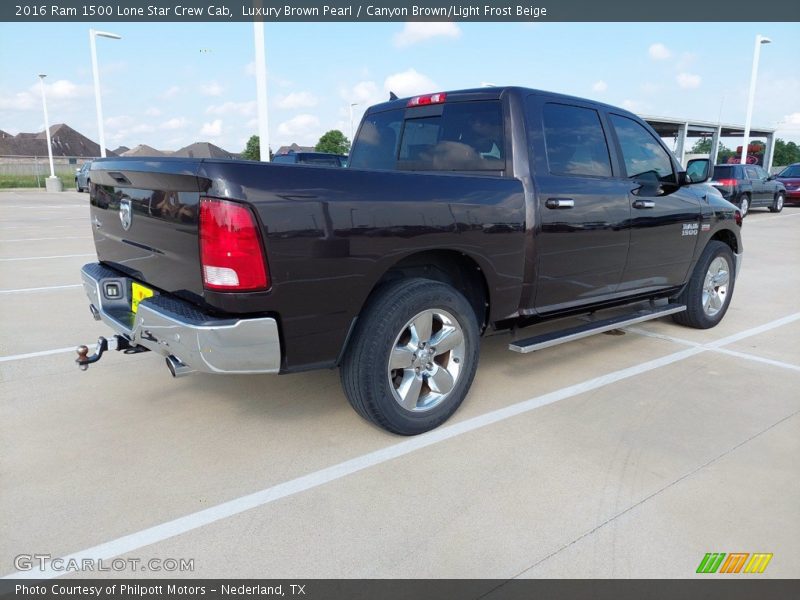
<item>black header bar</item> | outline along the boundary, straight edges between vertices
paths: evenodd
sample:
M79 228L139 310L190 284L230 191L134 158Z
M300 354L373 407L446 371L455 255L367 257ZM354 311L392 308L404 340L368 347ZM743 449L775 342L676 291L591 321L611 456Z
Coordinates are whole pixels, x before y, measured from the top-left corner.
M369 0L363 3L347 0L30 0L3 0L0 4L0 22L240 22L257 20L268 22L405 22L409 21L504 22L800 22L800 3L781 0L703 0L670 0L666 2L645 2L641 0L477 0L469 3L450 0Z

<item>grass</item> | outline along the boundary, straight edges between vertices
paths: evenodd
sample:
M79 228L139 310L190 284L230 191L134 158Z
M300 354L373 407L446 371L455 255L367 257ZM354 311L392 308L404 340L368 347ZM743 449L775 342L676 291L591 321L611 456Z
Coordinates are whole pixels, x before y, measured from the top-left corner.
M37 177L34 175L24 175L0 174L0 189L17 188L35 188L40 187L44 190L46 176L40 176L37 183ZM74 174L69 174L57 173L57 177L61 179L64 189L70 189L74 188Z

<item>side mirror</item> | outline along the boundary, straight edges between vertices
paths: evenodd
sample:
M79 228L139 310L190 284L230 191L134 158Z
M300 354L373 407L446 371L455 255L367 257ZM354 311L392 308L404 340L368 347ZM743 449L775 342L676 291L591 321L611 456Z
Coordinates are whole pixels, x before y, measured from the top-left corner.
M687 164L687 168L685 177L687 182L681 184L683 185L695 183L700 183L708 180L710 168L710 159L701 158L699 159L692 159Z

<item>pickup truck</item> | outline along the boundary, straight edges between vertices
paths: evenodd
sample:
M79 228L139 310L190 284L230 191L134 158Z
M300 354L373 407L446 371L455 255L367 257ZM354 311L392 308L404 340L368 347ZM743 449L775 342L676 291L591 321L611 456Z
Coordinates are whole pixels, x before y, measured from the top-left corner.
M652 129L631 112L596 102L516 86L453 91L393 100L369 108L359 127L347 168L323 168L216 159L112 158L92 162L90 195L92 228L99 262L84 265L81 273L93 315L116 332L110 339L101 338L94 354L80 346L77 362L84 370L110 349L161 353L175 377L195 371L220 374L285 373L338 366L345 395L359 415L390 432L411 436L435 428L450 417L466 397L478 365L479 336L510 331L569 316L587 315L587 323L511 341L509 349L523 353L668 314L687 327L710 328L720 322L729 306L742 255L741 216L734 205L691 184L707 180L709 161L694 161L684 170ZM616 315L603 318L602 310L611 308Z

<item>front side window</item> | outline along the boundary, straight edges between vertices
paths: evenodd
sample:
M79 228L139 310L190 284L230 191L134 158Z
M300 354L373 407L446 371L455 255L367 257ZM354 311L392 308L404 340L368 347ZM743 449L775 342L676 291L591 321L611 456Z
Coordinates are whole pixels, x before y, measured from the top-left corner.
M548 103L543 108L543 121L546 152L550 173L558 175L611 177L612 173L608 149L603 129L597 110L568 105Z
M668 154L652 134L639 123L632 119L611 113L610 120L616 133L620 146L628 178L661 182L672 183L676 181L671 162Z

